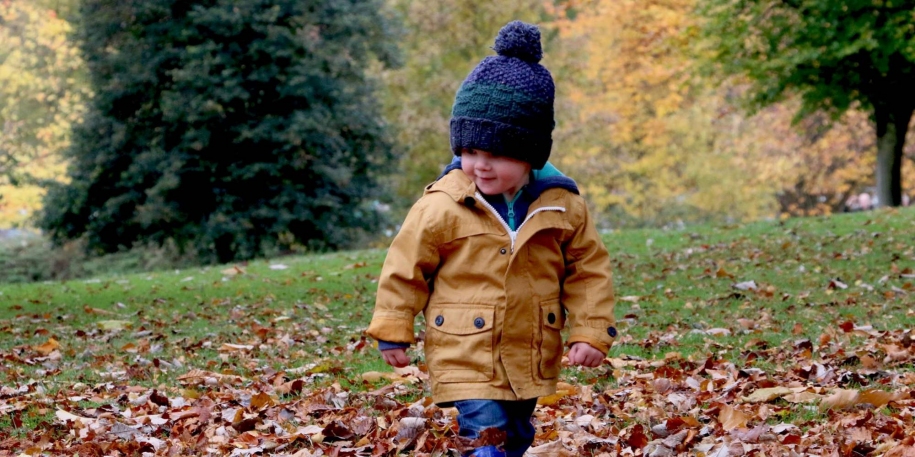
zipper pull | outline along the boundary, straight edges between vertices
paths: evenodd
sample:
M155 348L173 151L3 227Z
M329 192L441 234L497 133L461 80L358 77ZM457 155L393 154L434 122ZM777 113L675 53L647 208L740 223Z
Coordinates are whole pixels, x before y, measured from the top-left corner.
M508 223L511 229L515 231L515 215L513 207L513 202L509 202L507 205L507 209Z

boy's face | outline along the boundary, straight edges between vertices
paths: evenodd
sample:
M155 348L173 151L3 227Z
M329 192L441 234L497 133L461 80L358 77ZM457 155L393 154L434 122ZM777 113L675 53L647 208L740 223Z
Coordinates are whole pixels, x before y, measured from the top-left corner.
M462 170L476 185L479 191L487 195L494 195L503 194L507 199L512 199L521 188L528 183L531 167L530 163L507 157L494 155L486 151L475 149L463 149L461 155Z

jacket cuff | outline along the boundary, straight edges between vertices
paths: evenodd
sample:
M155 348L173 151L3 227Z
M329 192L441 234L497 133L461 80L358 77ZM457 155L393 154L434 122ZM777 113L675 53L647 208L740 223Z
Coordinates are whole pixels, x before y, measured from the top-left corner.
M385 317L376 315L371 322L365 333L369 336L378 341L383 341L397 343L404 343L409 345L415 342L415 337L413 331L413 321L400 318Z
M410 343L403 343L391 342L380 340L378 340L378 350L382 351L394 349L405 349L410 347Z
M570 347L573 343L584 342L607 354L617 335L616 327L612 324L605 328L583 327L572 328L570 336L566 345Z

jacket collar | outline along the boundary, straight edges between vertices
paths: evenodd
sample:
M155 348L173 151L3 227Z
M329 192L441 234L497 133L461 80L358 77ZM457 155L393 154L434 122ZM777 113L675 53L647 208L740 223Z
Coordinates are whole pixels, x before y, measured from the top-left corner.
M463 173L451 173L452 171L461 169L461 156L456 156L444 169L436 180L425 188L425 192L436 191L444 191L457 201L466 203L468 198L473 199L476 191L475 184ZM563 174L548 162L543 169L532 171L532 178L527 190L537 198L546 190L552 188L561 188L578 195L580 192L575 181ZM453 180L458 180L456 184L447 184ZM437 184L444 181L443 186Z

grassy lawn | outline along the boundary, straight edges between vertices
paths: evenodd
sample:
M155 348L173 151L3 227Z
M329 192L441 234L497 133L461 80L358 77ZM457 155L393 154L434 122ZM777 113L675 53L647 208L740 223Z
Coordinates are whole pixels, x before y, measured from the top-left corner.
M347 450L372 443L381 455L447 453L454 440L453 413L427 404L421 350L411 353L421 370L394 377L362 334L371 316L376 280L386 251L365 250L181 270L128 275L113 274L71 281L0 286L0 455L59 455L92 449L128 455L132 452L248 455L260 453L369 455ZM911 329L915 317L915 210L900 209L719 227L614 232L604 236L614 264L620 337L602 368L564 370L559 395L544 399L537 413L539 446L555 443L587 455L664 445L661 438L689 432L668 448L677 453L711 453L738 442L764 453L864 450L903 442L895 418L913 417L908 390L915 387ZM403 422L418 405L425 427L411 431ZM749 395L775 388L794 389L761 401ZM162 424L135 421L141 415L167 421ZM852 438L842 434L850 428L864 428ZM772 429L749 436L762 425Z

